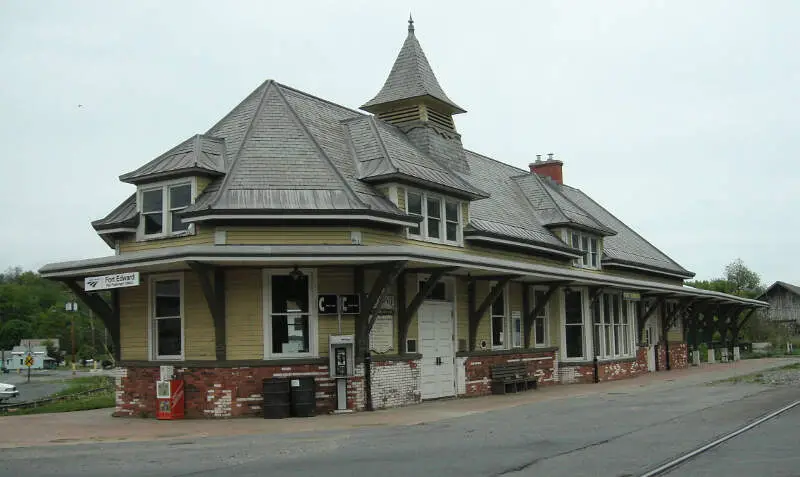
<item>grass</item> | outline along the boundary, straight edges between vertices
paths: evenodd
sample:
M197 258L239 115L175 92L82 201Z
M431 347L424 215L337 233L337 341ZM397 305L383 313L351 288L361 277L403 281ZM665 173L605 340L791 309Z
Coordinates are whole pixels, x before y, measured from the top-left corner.
M111 408L115 406L115 397L112 391L107 393L80 397L80 398L47 404L37 407L20 409L8 415L25 415L51 413L78 411L105 408Z
M67 387L60 391L53 394L52 397L64 396L101 388L111 388L113 382L111 378L104 376L88 376L86 377L81 377L65 380Z
M737 376L713 382L708 384L733 383L753 383L757 384L763 382L764 373L772 371L789 370L800 370L800 363L794 363L792 364L786 365L746 375Z

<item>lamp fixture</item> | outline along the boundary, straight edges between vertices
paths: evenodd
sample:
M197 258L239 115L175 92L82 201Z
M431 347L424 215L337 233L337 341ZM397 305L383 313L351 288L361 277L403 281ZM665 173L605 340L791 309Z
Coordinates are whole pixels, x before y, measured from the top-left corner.
M304 275L302 271L301 272L296 264L294 268L289 274L289 276L295 281L300 279L305 276Z

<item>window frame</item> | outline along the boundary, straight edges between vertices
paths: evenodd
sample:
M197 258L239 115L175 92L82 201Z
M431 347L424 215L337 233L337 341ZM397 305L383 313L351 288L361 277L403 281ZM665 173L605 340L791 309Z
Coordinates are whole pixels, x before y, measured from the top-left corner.
M503 328L501 336L502 341L502 345L494 345L494 317L499 315L495 315L493 309L494 301L489 308L489 325L490 333L489 340L490 344L489 348L492 350L504 350L511 349L510 327L509 298L509 284L507 283L503 288L502 295L504 308L501 323L502 321ZM490 291L497 283L495 280L490 282Z
M636 327L635 322L635 302L625 300L621 293L609 292L599 294L592 306L598 305L599 321L595 319L593 310L592 324L595 340L593 354L600 360L610 360L630 358L636 355L637 344L635 340L634 331ZM607 308L612 316L607 319L605 315ZM614 307L614 297L616 297L617 308ZM623 315L628 319L623 323ZM606 299L610 303L606 307ZM625 341L618 341L620 337Z
M587 331L593 324L591 320L591 310L588 298L588 291L585 287L566 287L559 290L560 309L561 347L561 360L565 362L579 362L587 360L593 351L590 347L592 341L587 339ZM581 294L581 319L580 324L577 323L567 324L566 319L566 292L567 288L573 291ZM568 356L566 330L567 326L582 326L581 334L582 352L582 356L578 357L574 356Z
M186 322L185 305L185 277L183 272L174 273L151 275L148 280L148 355L151 361L181 361L185 359L186 346L185 335ZM157 332L155 312L155 290L156 282L178 280L180 284L180 309L181 331L181 353L178 355L159 355L156 333ZM164 318L175 318L173 317L161 317Z
M142 185L137 188L137 213L140 218L136 233L138 241L149 240L171 237L179 237L193 234L194 227L190 224L186 230L172 232L172 214L174 209L171 206L170 189L177 186L190 185L190 201L187 207L194 203L197 195L197 178L193 176L188 178L181 178ZM160 233L154 234L146 234L144 221L142 218L144 214L143 209L143 196L145 192L155 191L160 189L162 196L162 229Z
M550 342L550 337L549 312L550 302L548 301L547 305L543 307L541 315L533 317L532 330L531 329L533 347L538 348L547 347ZM530 290L530 303L533 303L534 308L538 305L536 297L537 292L547 293L547 287L533 286ZM543 339L541 343L537 342L538 335L536 332L536 323L538 319L543 319Z
M462 210L463 208L463 201L440 194L433 193L422 190L405 188L405 213L418 217L418 215L409 211L409 194L419 195L421 199L421 220L418 226L419 234L412 233L410 228L406 228L406 237L412 239L435 243L458 246L463 246L463 232L464 222ZM457 220L456 235L456 240L447 240L447 223L453 221L448 221L446 204L449 202L456 205ZM439 238L430 237L428 231L428 223L431 218L438 221ZM434 200L439 202L439 213L438 217L431 217L428 213L428 205L429 199Z
M573 259L572 263L574 267L593 270L601 270L602 252L602 238L579 230L565 229L566 236L564 240L566 244L583 252L580 257Z
M291 268L281 268L279 269L263 269L262 274L262 292L263 314L262 318L263 334L263 360L276 359L303 359L319 357L318 309L315 305L318 294L318 275L316 269L308 268L298 268L302 273L309 277L309 309L308 313L309 325L309 351L305 353L272 353L272 294L271 277L276 276L287 276L295 269Z

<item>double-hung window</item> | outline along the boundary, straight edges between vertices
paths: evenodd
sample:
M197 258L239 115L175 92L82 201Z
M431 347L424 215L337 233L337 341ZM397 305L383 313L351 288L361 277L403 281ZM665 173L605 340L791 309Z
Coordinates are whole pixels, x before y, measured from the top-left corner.
M290 358L294 357L311 356L316 353L316 316L311 305L313 301L315 277L312 270L295 271L265 271L265 294L267 303L265 325L267 339L265 345L265 356Z
M461 225L460 202L425 192L415 191L407 191L406 208L409 215L420 218L420 224L408 227L408 233L410 237L433 242L457 245L461 243Z
M547 306L544 306L534 318L533 326L534 346L539 347L547 345ZM538 307L540 303L544 302L547 293L543 290L534 290L534 306Z
M633 353L633 346L630 321L632 303L622 300L620 295L615 293L604 293L598 296L592 308L593 311L595 353L598 357L607 358L627 356Z
M577 267L593 269L600 269L600 258L599 242L598 238L578 232L569 232L571 238L570 242L572 247L581 251L581 256L572 262Z
M154 237L181 234L187 231L188 225L181 220L178 214L192 203L192 186L190 182L184 182L150 188L142 189L140 207L143 225L142 232L145 237Z
M506 310L505 290L503 290L495 300L491 307L491 320L492 342L492 349L501 349L505 347L505 332Z
M183 321L182 280L180 276L172 276L170 277L156 277L151 282L151 345L153 359L183 359Z
M566 358L575 358L579 359L584 357L584 339L583 310L583 299L582 292L578 290L567 289L564 294L565 310L565 322L564 339L566 347Z

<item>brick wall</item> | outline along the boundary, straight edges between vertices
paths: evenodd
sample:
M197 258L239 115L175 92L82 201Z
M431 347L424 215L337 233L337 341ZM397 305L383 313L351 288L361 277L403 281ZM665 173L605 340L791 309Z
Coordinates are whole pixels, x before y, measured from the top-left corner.
M329 412L336 407L335 381L329 377L328 366L320 364L296 364L298 365L280 366L218 368L175 368L176 377L185 381L185 407L186 417L223 417L262 416L263 380L275 377L314 377L316 386L317 413ZM116 405L115 416L128 416L151 417L155 415L156 405L156 391L155 384L159 377L159 367L130 367L119 370L116 380ZM360 375L350 378L348 384L348 404L351 409L360 409L363 405L363 367Z
M689 357L688 348L685 343L670 343L670 361L671 369L683 369L689 367Z
M557 382L554 371L555 363L555 351L528 351L510 354L482 355L465 357L464 363L464 377L465 381L463 388L459 382L458 390L464 389L463 394L468 396L491 395L491 366L501 364L523 362L527 364L528 376L538 377L538 385L545 385Z
M381 358L374 357L371 368L371 391L373 407L376 409L403 406L421 402L420 388L421 384L420 364L418 360L388 361L375 361Z
M599 382L610 381L634 377L648 372L647 365L647 347L639 347L637 350L635 359L630 359L613 361L600 361L598 364L598 378ZM590 383L594 382L594 367L593 363L584 363L573 365L562 362L559 368L559 379L563 384L580 383Z

